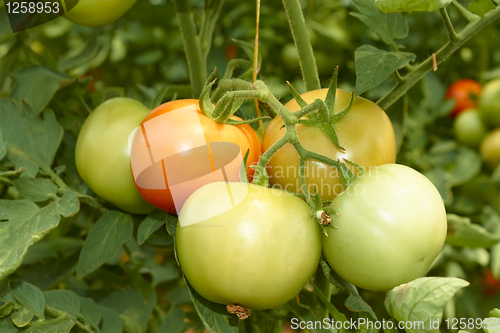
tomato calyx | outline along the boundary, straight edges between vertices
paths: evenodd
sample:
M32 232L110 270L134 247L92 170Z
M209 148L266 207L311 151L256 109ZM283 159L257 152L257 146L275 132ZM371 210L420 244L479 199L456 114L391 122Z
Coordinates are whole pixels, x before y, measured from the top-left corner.
M239 305L237 304L233 304L235 305L227 305L226 308L228 312L228 313L237 315L239 319L244 320L251 316L251 312L249 309L245 309Z

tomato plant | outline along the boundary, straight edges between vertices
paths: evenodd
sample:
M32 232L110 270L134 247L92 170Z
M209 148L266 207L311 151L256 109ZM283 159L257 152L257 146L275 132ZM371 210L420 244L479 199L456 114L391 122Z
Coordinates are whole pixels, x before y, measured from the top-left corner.
M471 79L459 79L453 83L449 86L446 92L445 99L455 99L455 104L451 112L451 117L455 117L464 110L477 107L479 96L482 92L482 88L479 82Z
M482 157L486 165L491 169L493 169L500 165L500 128L497 129L487 134L482 141L480 149Z
M246 308L257 309L268 309L282 304L294 297L302 288L317 268L321 251L321 241L318 224L312 218L310 208L299 198L284 191L243 183L211 183L201 188L191 195L181 210L177 232L177 251L180 264L187 279L197 292L211 301L228 305L238 304ZM235 203L233 207L229 202L226 209L221 209L228 195L228 186ZM191 225L179 226L192 221L202 221Z
M458 141L467 145L474 147L478 146L484 136L487 132L487 130L483 123L483 122L479 113L476 109L470 109L462 112L455 118L454 123L454 129L455 135Z
M77 24L88 27L100 27L111 23L120 17L132 7L137 0L79 0L76 6L66 13L66 17Z
M251 165L255 163L260 155L261 146L256 132L247 124L241 125L219 124L202 114L200 109L198 100L188 99L172 101L161 105L152 111L142 120L141 125L152 119L162 115L193 104L196 108L203 134L207 143L214 142L230 142L239 146L243 157L248 150L247 166ZM188 123L179 117L171 120L175 124L169 123L170 128L175 128L184 133L182 139L174 141L169 139L168 133L164 133L161 124L147 135L162 136L165 138L163 146L156 149L166 149L173 153L181 153L194 146L197 141L196 134L199 134L199 128L197 123ZM171 214L176 214L176 210L174 200L170 189L168 186L164 189L154 188L147 188L141 185L136 182L137 189L146 200L153 205ZM139 151L140 147L137 141L133 141L131 149L131 158L134 159L134 153ZM253 169L247 167L247 172L250 178L253 174ZM192 162L199 168L204 168L204 166L195 161ZM166 181L162 177L161 182Z
M386 113L372 102L363 98L356 97L349 112L344 118L334 125L340 145L345 148L345 152L339 151L324 132L319 128L302 125L297 125L297 132L300 141L306 149L322 154L336 160L346 159L366 168L388 163L394 163L396 159L396 146L394 129ZM299 192L300 182L298 173L299 167L299 158L293 147L289 144L278 151L271 159L268 168L271 185L295 192ZM306 181L311 189L316 186L323 201L330 201L343 190L337 168L315 161L311 160L306 163L307 170ZM283 121L278 117L272 120L263 136L263 150L267 150L284 135ZM341 112L348 107L351 96L348 92L338 89L336 94L335 113ZM323 89L306 93L300 96L309 104L316 99L325 99L328 89ZM293 111L297 111L299 107L295 100L291 100L284 106Z
M335 271L348 281L359 287L370 290L387 290L425 275L431 265L443 247L447 230L447 222L445 208L439 193L432 183L423 175L406 166L395 164L387 164L372 169L363 176L358 178L329 205L339 216L332 216L332 222L326 229L328 236L323 236L323 250L327 260Z
M492 127L500 126L500 79L496 79L487 83L484 88L479 100L479 110L484 122L487 126Z
M137 214L149 213L153 208L141 197L134 184L129 161L129 149L128 140L131 133L140 123L150 110L138 101L128 98L115 98L105 102L96 108L87 118L80 131L76 145L75 159L78 172L87 185L98 195L124 211Z

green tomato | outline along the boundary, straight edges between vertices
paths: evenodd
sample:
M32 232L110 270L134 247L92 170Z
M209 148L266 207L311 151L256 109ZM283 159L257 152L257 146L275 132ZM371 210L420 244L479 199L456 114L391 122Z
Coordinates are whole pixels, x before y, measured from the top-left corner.
M481 144L481 148L480 149L482 157L485 163L490 169L494 169L500 165L500 128L498 128L493 131L489 133L484 139Z
M474 109L470 109L460 113L454 120L454 130L457 141L464 144L469 146L474 147L478 146L484 136L487 132L487 130L481 119L480 115L478 111Z
M223 183L219 182L206 185L192 194L185 203L180 213L176 239L178 258L182 269L188 281L199 294L211 301L227 305L238 304L245 308L256 309L268 309L283 304L298 294L316 270L321 252L321 238L318 224L312 216L310 208L303 200L285 191L244 183ZM227 194L231 195L232 206ZM193 221L201 221L192 225Z
M134 5L137 0L79 0L76 6L66 13L66 17L77 24L88 27L100 27L108 24L118 19Z
M151 111L138 101L128 98L115 98L107 101L96 108L88 117L84 123L77 139L75 157L77 170L84 182L99 196L121 209L130 213L143 214L152 211L153 207L142 198L136 188L132 175L129 158L129 148L128 139L130 134L138 127L142 119Z
M496 79L485 84L482 92L479 99L479 111L482 117L485 124L489 127L493 127L500 126L500 79Z
M430 12L438 10L450 4L452 0L375 0L376 6L381 10L387 13L402 12L425 11Z
M385 291L425 275L444 245L447 231L447 222L445 208L439 193L432 183L423 175L406 166L394 164L385 164L372 169L363 176L358 178L329 205L339 214L331 216L333 222L325 228L328 236L323 235L323 249L326 259L335 271L345 279L358 287L370 290Z

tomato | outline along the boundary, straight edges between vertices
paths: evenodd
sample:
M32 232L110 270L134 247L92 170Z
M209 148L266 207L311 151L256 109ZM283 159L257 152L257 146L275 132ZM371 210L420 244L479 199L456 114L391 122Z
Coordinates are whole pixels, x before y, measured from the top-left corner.
M130 213L145 214L155 209L143 199L135 187L130 168L128 139L130 134L140 123L150 110L139 102L129 98L113 98L100 105L88 116L83 125L77 139L75 157L77 170L84 182L99 196L121 209Z
M156 142L157 147L152 148L158 151L168 151L169 155L186 153L190 148L198 146L200 134L205 143L218 142L228 142L236 144L244 157L248 150L247 166L251 165L257 163L261 149L260 140L255 132L249 124L242 125L218 124L201 113L198 100L190 99L172 101L161 105L149 113L141 122L141 126L152 119L183 108L191 106L197 111L199 123L192 122L181 116L175 116L166 120L162 118L161 123L153 129L148 131L147 136L161 138L161 142ZM160 167L159 178L151 180L156 184L148 187L140 184L137 177L149 177L151 176L137 174L135 181L137 188L143 197L151 204L171 214L177 214L175 202L171 189L172 185L168 185L169 181L164 178L164 171L160 171L166 167L161 164L164 159L159 159L151 167ZM141 145L139 141L134 139L131 148L131 162L143 159L145 155L141 155ZM204 174L205 165L197 160L193 160L189 167L189 171L198 174ZM168 133L173 129L180 132L182 136L174 140ZM247 167L247 174L251 179L254 170Z
M118 19L134 5L137 0L79 0L76 6L66 13L66 17L77 24L88 27L98 27L106 25Z
M363 176L358 178L329 205L337 212L338 216L331 216L332 222L326 229L328 236L323 235L323 249L326 259L335 271L348 281L357 286L368 290L385 291L404 283L425 275L444 245L447 231L447 222L445 208L439 192L425 176L406 166L395 164L387 164L372 169Z
M490 169L494 169L500 165L500 128L498 128L493 131L487 134L483 140L481 144L480 151L483 159L485 163Z
M305 202L294 195L278 189L271 189L247 183L228 183L218 182L206 185L195 192L188 198L180 213L176 239L178 258L182 269L188 281L197 292L208 300L226 305L237 304L245 308L256 309L268 309L283 304L298 294L316 270L321 252L321 238L318 224L312 216L310 208ZM232 196L233 206L228 198L228 192Z
M485 275L485 276L480 279L480 285L482 286L484 294L488 296L490 296L499 292L500 292L500 279L495 278L492 271L488 269Z
M340 145L346 149L345 154L337 150L327 135L319 128L301 125L297 125L297 131L300 142L308 150L331 158L335 160L344 158L366 168L388 163L394 163L396 159L396 146L394 130L389 118L383 110L372 102L363 98L356 97L348 114L339 122L334 125ZM268 166L270 185L298 193L300 186L299 171L299 157L292 145L288 143L272 157ZM337 169L313 160L308 160L306 166L306 181L311 192L314 186L318 189L322 200L329 201L342 192L343 188ZM270 123L263 137L263 150L266 150L283 136L285 131L282 120L277 116ZM340 112L348 106L352 95L338 88L336 95L335 112ZM301 96L308 104L317 99L325 100L327 89L309 91ZM285 106L292 111L298 111L299 107L295 100L291 100ZM358 172L353 167L352 172Z
M457 141L472 147L478 146L485 134L486 134L487 130L483 123L479 113L476 109L470 109L462 112L455 118L454 123L454 130Z
M450 116L454 118L461 112L464 110L477 107L478 102L478 98L481 93L482 89L481 85L477 81L470 79L459 79L450 85L446 92L445 97L446 100L453 99L457 100L451 112Z
M500 79L496 79L485 84L484 88L479 100L479 110L485 124L490 127L495 127L500 126Z

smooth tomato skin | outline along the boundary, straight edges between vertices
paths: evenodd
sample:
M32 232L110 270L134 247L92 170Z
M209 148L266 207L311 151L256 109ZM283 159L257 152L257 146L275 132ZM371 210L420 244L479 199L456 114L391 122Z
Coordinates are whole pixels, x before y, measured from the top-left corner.
M396 145L394 129L390 120L384 111L372 102L357 96L349 112L341 121L334 125L340 145L346 149L345 153L340 152L321 129L302 125L297 125L298 138L303 146L310 151L324 155L335 160L344 158L366 168L388 163L396 163ZM292 145L288 143L272 157L267 169L270 176L270 184L275 187L298 193L300 188L300 179L298 173L300 162L299 157ZM337 169L313 160L308 160L306 164L306 181L311 191L313 190L312 186L317 186L322 201L332 201L343 189ZM285 132L281 118L275 117L270 123L263 137L263 152L283 136ZM335 113L341 112L349 105L351 94L337 88L335 108ZM306 93L300 96L309 104L317 99L326 99L327 88ZM301 109L293 98L285 107L294 112ZM356 175L358 170L348 165Z
M144 117L151 111L138 101L128 98L113 98L98 106L86 119L79 134L76 145L75 158L77 170L83 180L97 195L128 213L145 214L155 209L144 200L136 189L131 172L128 139L131 132L136 129Z
M396 286L413 280L426 274L429 268L443 247L447 231L447 222L445 208L439 192L425 176L406 166L395 164L387 164L372 169L363 177L358 178L329 205L340 215L332 217L332 222L326 229L328 236L322 235L323 251L327 260L334 270L349 282L363 289L378 291L386 291Z
M469 109L462 112L455 118L453 126L456 138L458 142L462 143L471 147L477 147L487 132L487 130L482 121L481 117L479 113L476 109Z
M100 27L111 23L120 17L132 7L137 0L79 0L78 4L65 15L70 20L80 25L88 27Z
M492 170L500 165L500 128L498 128L493 131L487 134L484 138L481 144L480 151L481 155L486 166Z
M485 85L482 93L479 100L479 110L485 125L491 128L495 127L500 126L500 79L496 79L489 82Z
M311 215L311 210L305 202L294 195L278 189L271 189L247 183L228 183L235 198L248 190L244 200L225 212L198 223L177 228L176 241L179 262L188 281L197 292L208 300L223 304L238 304L245 308L256 309L269 309L283 304L298 294L316 270L321 252L321 238L318 224ZM211 215L218 206L227 191L227 183L218 182L205 185L190 196L180 212L179 219L180 224L193 218L200 220Z
M165 103L157 107L146 116L141 123L142 124L153 118L165 113L190 105L195 105L199 115L199 119L207 142L231 142L236 144L240 147L243 158L248 150L249 152L247 163L247 174L251 180L255 170L249 167L249 166L257 163L260 155L261 147L260 141L256 133L251 126L247 124L241 125L218 124L202 114L199 105L199 101L194 99L184 99L182 100L177 100ZM171 214L177 214L173 198L170 189L149 189L141 187L136 184L138 190L143 197L147 201L158 208ZM178 151L184 151L183 146L190 146L190 142L177 142L178 148L174 147ZM184 128L185 131L196 130L192 128ZM232 117L236 120L240 120L238 117Z
M479 82L471 79L459 79L450 85L445 94L445 99L455 99L456 101L455 105L451 112L450 116L453 118L463 111L468 109L475 108L478 103L478 99L482 91L482 88Z

